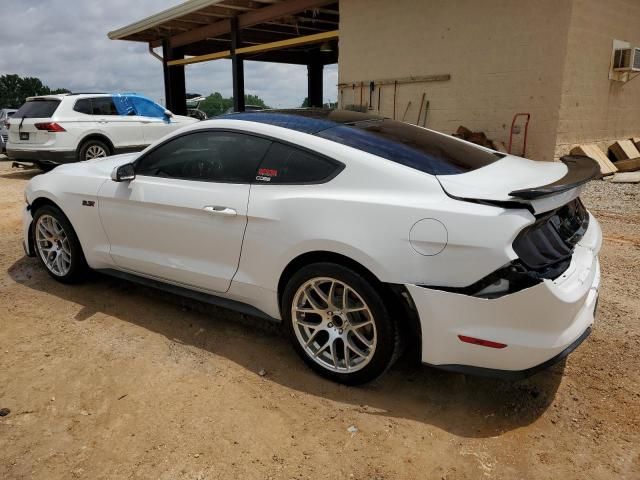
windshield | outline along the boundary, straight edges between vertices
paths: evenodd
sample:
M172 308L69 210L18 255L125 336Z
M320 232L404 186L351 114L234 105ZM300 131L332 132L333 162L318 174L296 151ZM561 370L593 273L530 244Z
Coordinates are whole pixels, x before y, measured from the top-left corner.
M52 99L35 99L26 101L14 115L15 118L48 118L52 116L60 103L60 100Z

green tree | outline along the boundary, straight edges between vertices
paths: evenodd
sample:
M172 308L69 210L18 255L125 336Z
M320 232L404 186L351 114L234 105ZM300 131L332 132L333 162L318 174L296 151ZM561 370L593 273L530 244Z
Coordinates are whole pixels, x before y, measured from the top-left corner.
M220 115L224 113L228 110L233 107L233 97L224 98L219 92L214 92L208 96L199 104L199 109L205 112L210 117ZM252 105L257 105L265 108L269 108L261 98L256 95L245 95L245 104Z
M270 108L270 107L266 105L264 101L259 97L256 95L245 95L245 104L248 105L252 105L259 106L266 109Z
M26 98L30 96L65 93L69 93L69 90L63 89L57 89L53 90L42 83L40 79L33 77L21 77L15 74L9 74L0 76L0 108L18 108L24 103Z

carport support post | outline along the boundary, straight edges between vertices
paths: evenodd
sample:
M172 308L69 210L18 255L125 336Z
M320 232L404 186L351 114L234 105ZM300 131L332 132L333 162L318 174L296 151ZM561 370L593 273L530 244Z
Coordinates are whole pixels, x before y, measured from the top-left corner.
M241 46L240 30L238 26L238 21L237 17L231 17L231 49L230 49L232 64L233 101L233 110L239 112L245 111L245 100L244 77L244 73L243 58L236 54L236 49L240 48Z
M163 51L163 65L165 96L165 104L167 109L178 115L187 115L185 80L184 65L168 67L167 62L171 60L182 59L184 56L181 48L171 48L169 39L165 38L162 43Z
M310 58L307 65L308 73L308 102L310 107L323 107L323 64L322 64L319 51L314 51L310 53Z

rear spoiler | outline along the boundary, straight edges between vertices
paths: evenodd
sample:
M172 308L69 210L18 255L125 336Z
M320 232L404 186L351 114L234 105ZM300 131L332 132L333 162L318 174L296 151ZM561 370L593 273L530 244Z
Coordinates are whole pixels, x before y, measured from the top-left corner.
M572 155L561 157L561 161L568 167L567 173L560 179L552 183L537 187L515 190L509 193L510 196L526 200L531 200L560 193L577 187L601 176L599 164L594 160L586 156Z

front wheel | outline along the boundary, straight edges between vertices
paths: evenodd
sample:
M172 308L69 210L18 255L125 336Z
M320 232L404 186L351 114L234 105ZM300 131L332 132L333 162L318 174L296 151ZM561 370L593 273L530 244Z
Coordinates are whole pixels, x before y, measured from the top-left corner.
M396 323L392 320L377 288L357 272L337 264L327 263L316 263L303 268L290 279L283 294L282 312L291 340L296 351L313 370L330 379L344 384L355 385L371 381L383 373L392 363L398 350L399 334Z
M35 212L33 222L33 241L38 258L49 274L55 279L63 283L74 283L82 279L88 268L84 256L80 243L74 230L66 216L56 207L46 204Z

